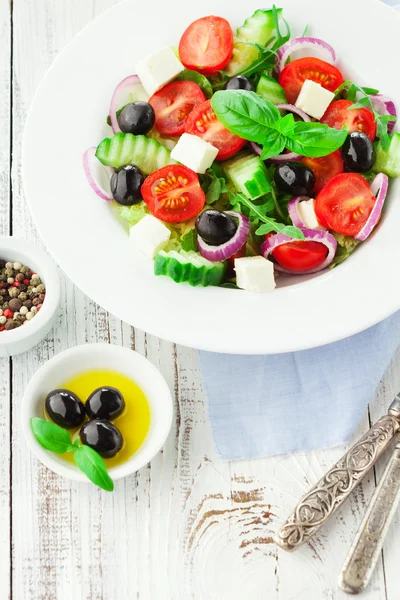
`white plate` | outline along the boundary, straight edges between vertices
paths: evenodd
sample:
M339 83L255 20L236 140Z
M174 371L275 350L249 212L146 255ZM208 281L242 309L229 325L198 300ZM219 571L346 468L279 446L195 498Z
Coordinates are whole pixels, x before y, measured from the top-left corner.
M260 5L260 0L227 5L223 0L205 0L201 3L156 1L150 2L125 1L112 8L83 30L61 54L47 74L36 95L28 117L23 143L23 175L28 202L41 236L60 265L81 290L113 314L139 328L169 340L207 350L235 353L278 353L322 345L361 331L400 308L400 280L398 274L400 259L399 227L400 221L400 181L392 182L387 209L380 227L373 237L343 265L333 271L318 276L292 279L291 285L281 287L270 295L252 295L243 291L215 288L198 289L176 284L167 278L154 276L151 261L131 248L126 230L111 213L108 203L101 200L89 189L82 168L82 154L87 147L98 143L106 131L103 125L115 85L124 77L132 73L138 59L165 45L177 45L180 35L193 19L209 14L225 16L236 27ZM396 74L395 60L398 56L398 40L400 36L400 15L376 0L301 0L282 0L281 4L294 33L300 34L308 23L310 33L331 42L340 57L339 67L345 65L360 75L358 80L376 88L400 102L400 79Z

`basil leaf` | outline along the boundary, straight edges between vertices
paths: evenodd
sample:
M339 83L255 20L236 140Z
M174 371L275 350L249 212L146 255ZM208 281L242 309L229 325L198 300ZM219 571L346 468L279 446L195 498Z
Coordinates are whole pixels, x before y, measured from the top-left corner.
M265 137L264 142L263 149L260 157L263 161L275 156L279 155L284 149L286 144L286 137L279 133L271 129Z
M212 107L219 121L232 133L247 140L263 144L267 133L268 129L276 129L275 125L282 115L272 102L264 99L256 93L243 90L227 90L217 92L213 95L211 102Z
M61 454L74 450L74 447L71 443L70 433L66 430L52 422L39 418L31 418L30 422L32 431L36 439L43 448Z
M186 69L176 77L175 81L190 81L195 83L201 88L205 95L208 99L212 97L213 91L212 86L208 79L203 75L195 71L188 69Z
M276 127L279 132L284 135L287 136L291 137L293 135L294 131L294 127L295 123L293 114L292 113L288 113L287 115L280 119L277 123Z
M74 455L74 461L81 471L97 486L107 491L113 491L114 487L114 484L108 473L104 460L97 452L88 446L83 445L76 448Z
M289 150L303 156L316 157L322 157L330 154L342 146L348 134L346 129L339 130L332 128L325 124L309 122L296 122L294 126L294 136L287 139L286 146Z

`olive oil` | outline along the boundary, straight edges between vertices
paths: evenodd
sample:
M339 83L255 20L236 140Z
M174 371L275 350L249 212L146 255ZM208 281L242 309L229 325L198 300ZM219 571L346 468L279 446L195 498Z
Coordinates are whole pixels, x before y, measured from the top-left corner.
M125 408L121 415L112 421L122 434L123 438L123 446L116 456L104 459L107 467L112 468L125 462L135 453L144 442L150 426L150 408L145 395L138 385L126 376L116 372L103 370L91 370L79 374L70 379L61 382L58 388L65 388L76 394L84 404L92 392L99 387L106 386L117 388L123 396L125 401ZM73 456L70 452L61 456L69 462L73 462ZM79 434L79 429L69 430L74 441Z

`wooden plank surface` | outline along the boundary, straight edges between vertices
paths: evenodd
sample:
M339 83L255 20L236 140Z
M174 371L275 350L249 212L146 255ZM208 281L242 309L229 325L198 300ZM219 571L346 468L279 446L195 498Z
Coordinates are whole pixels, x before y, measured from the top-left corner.
M64 276L62 309L56 327L49 337L33 351L9 361L0 361L0 557L1 598L24 600L104 600L243 600L342 600L346 596L337 589L337 576L375 484L374 473L331 523L326 526L311 544L290 555L278 550L272 539L275 531L297 500L343 452L343 448L259 460L228 463L220 461L215 454L196 352L164 342L122 324L84 296ZM162 371L175 395L175 423L161 454L135 475L117 483L115 494L106 494L90 486L61 479L28 454L19 423L20 404L24 388L36 369L53 355L75 344L98 341L109 342L134 348L149 358ZM21 139L27 110L40 80L58 52L89 21L113 4L115 0L14 0L10 7L7 0L0 0L0 127L1 186L0 191L0 232L9 232L9 167L10 153L9 126L12 119L13 167L12 222L13 234L39 241L26 206L20 175ZM400 557L400 542L393 527L385 546L384 565L381 560L370 587L363 597L367 600L397 600L397 561ZM400 356L396 357L370 410L373 420L381 415L399 384ZM356 435L368 428L369 418L367 411ZM13 72L10 68L11 31L13 31ZM9 100L12 75L12 114ZM9 437L12 422L12 447Z

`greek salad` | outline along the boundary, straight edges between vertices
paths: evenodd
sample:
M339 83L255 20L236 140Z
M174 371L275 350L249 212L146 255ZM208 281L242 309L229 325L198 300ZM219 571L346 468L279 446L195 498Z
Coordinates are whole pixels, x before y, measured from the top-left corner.
M381 217L390 178L400 176L400 133L394 132L397 110L392 100L376 89L360 86L346 79L336 65L336 52L328 42L311 36L292 37L281 8L256 10L234 33L226 18L208 15L191 23L181 37L178 48L161 48L137 63L136 74L127 77L114 89L107 121L113 133L83 154L84 170L90 185L99 197L113 202L130 227L130 243L154 261L154 273L193 285L237 287L252 292L272 292L277 274L312 274L340 264L371 234Z

